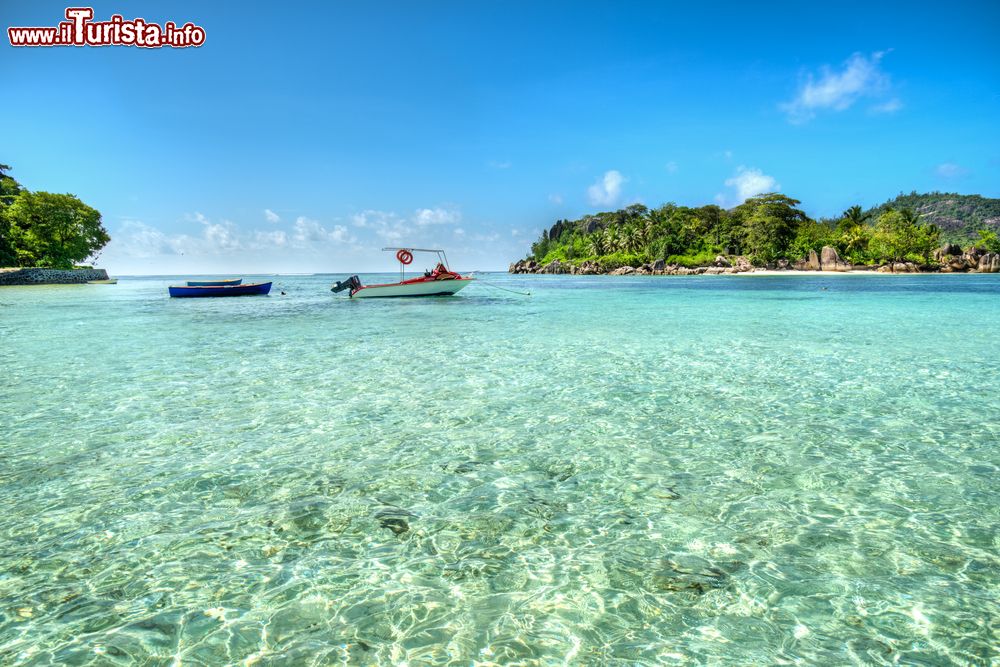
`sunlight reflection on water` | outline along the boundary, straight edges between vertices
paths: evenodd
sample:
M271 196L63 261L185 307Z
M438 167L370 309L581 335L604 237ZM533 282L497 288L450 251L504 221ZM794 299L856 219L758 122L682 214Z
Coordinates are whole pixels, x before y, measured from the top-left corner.
M0 663L71 664L153 660L212 665L246 660L278 663L543 664L804 663L986 663L993 654L998 602L1000 387L1000 276L625 278L492 275L489 282L534 292L530 299L474 285L451 299L350 301L328 293L333 276L278 276L272 297L189 301L166 299L166 279L122 279L117 286L1 289L0 539Z

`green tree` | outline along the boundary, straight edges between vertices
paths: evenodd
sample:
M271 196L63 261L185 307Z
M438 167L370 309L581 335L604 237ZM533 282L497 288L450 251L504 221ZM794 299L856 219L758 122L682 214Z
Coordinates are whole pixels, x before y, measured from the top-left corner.
M72 268L73 264L84 260L105 246L110 238L101 223L101 214L72 195L22 191L14 198L13 203L5 210L13 247L20 265L59 268Z
M607 250L602 232L598 230L591 234L587 237L589 252L593 255L598 257L602 255L606 254Z
M23 189L17 181L7 173L12 168L5 164L0 164L0 207L9 205L15 196L20 193Z
M915 226L918 222L921 215L912 209L913 208L906 207L901 209L900 208L900 213L904 220L909 224Z
M868 215L864 213L862 207L858 205L854 205L846 210L843 214L842 218L849 221L854 225L859 225L864 223L868 216Z
M862 224L840 231L838 246L843 253L852 263L857 264L863 263L867 257L869 244L872 236L872 228Z
M13 266L17 264L16 257L11 236L11 229L6 210L22 190L20 184L6 173L11 170L10 166L0 163L0 266Z
M995 231L983 229L978 231L979 239L973 246L980 248L989 252L1000 253L1000 238Z
M697 216L699 220L699 230L704 241L703 245L710 245L717 249L721 244L721 232L723 219L725 215L725 211L720 207L716 205L707 205L697 209Z
M736 208L735 215L743 224L743 240L745 251L755 263L766 263L785 255L796 235L800 225L810 220L804 212L796 208L801 202L779 193L767 193L750 198Z
M917 243L918 247L918 251L924 258L924 264L931 264L931 256L933 252L941 243L941 229L936 225L932 223L918 226Z
M617 224L610 224L604 229L603 233L604 243L606 248L606 252L613 253L620 250L620 236Z
M937 223L942 231L942 242L955 243L965 246L976 237L976 232L989 224L1000 215L1000 199L983 197L979 195L964 195L952 192L935 192L920 194L912 192L908 194L901 194L874 209L875 217L889 209L903 209L908 208L920 212L921 221Z
M540 240L533 243L531 249L534 260L538 262L541 262L548 252L551 244L547 237L543 235L543 236Z
M833 230L825 224L809 221L799 225L795 238L790 246L789 253L792 257L805 257L810 250L819 252L823 246L835 244Z
M636 220L645 216L650 211L645 205L636 203L628 206L619 212L624 221Z
M904 260L907 254L920 250L919 237L921 233L915 223L915 217L898 210L888 210L880 215L875 224L869 247L872 257L878 261L899 262Z
M638 253L643 247L644 243L640 226L634 223L629 223L622 229L621 247L624 252L631 253Z
M903 261L928 262L935 247L958 240L954 218L964 216L964 207L973 206L977 218L966 216L961 220L970 237L996 217L1000 200L943 193L905 195L869 211L853 205L836 218L813 221L798 208L799 201L778 193L770 193L751 198L730 211L713 205L694 208L669 203L652 210L637 204L617 210L591 214L576 220L558 220L532 248L536 260L558 258L565 261L592 257L608 267L656 259L693 266L709 263L717 253L748 254L754 263L766 263L782 257L794 260L826 245L835 246L843 257L855 264ZM996 233L984 230L977 247L1000 249Z
M861 206L855 205L844 211L837 225L837 232L844 233L854 228L864 225L869 215L864 212Z

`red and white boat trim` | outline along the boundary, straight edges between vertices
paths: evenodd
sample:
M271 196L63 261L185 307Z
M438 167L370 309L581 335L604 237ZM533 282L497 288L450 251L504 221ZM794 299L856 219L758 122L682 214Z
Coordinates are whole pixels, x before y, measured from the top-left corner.
M353 276L344 281L338 282L332 289L335 293L350 288L350 298L405 297L430 296L445 296L454 295L474 280L471 276L463 276L448 269L446 256L443 250L411 248L383 248L384 251L396 250L396 257L400 264L400 281L395 283L368 285L362 285L357 276ZM437 266L431 271L426 271L423 276L407 280L403 280L405 266L413 262L413 252L425 252L438 254Z
M366 285L352 291L351 298L395 297L418 296L441 296L454 295L474 280L470 277L463 277L457 274L452 274L450 278L436 277L422 277L389 284Z

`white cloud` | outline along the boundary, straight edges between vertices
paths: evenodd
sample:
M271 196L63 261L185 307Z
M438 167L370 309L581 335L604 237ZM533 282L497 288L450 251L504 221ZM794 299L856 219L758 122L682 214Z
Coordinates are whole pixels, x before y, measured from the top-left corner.
M303 246L320 244L353 242L353 238L349 234L348 229L341 225L334 225L332 229L328 229L315 220L301 216L296 219L292 238L296 245Z
M271 223L277 223L281 222L281 217L270 209L264 209L264 215L267 221Z
M225 220L219 223L204 222L205 226L203 233L203 237L207 244L206 249L207 251L218 254L239 250L242 246L236 226L231 222Z
M548 194L548 200L552 203L558 205L562 204L564 200L562 196L558 194Z
M666 171L671 174L678 172L679 167L676 161L669 161L665 166Z
M393 212L369 209L351 216L351 222L355 227L371 229L377 237L389 242L407 242L420 230L427 229L441 225L454 225L459 223L462 218L461 211L454 207L418 208L409 218L405 218Z
M405 219L393 212L368 209L351 216L352 224L356 227L372 230L377 237L389 242L397 242L406 238L412 233L412 229Z
M366 228L374 225L377 218L387 215L396 215L374 210L365 210L361 212L353 215L351 217L352 224L357 227Z
M169 235L154 227L138 221L130 220L125 221L121 229L114 236L114 252L123 256L133 258L149 258L166 255L221 255L230 254L244 249L252 245L245 242L235 224L226 220L216 223L211 221L202 214L197 212L184 217L204 225L200 235L181 234Z
M432 209L425 208L416 210L413 216L413 221L418 227L422 227L430 225L451 224L457 224L461 219L461 214L457 209L436 207Z
M818 77L810 73L792 101L779 105L793 123L803 123L814 117L817 111L824 110L843 111L852 106L862 96L876 96L884 93L890 86L889 78L880 68L880 61L886 52L877 52L868 57L856 52L844 62L842 69L835 71L827 66L822 67Z
M946 162L936 166L934 170L936 175L945 179L955 179L960 178L968 174L969 170L955 163L950 162Z
M287 247L300 249L335 244L353 243L354 239L346 226L336 225L328 229L317 221L302 217L297 218L291 236L282 230L243 230L233 222L226 220L215 222L198 212L184 217L202 225L201 234L167 234L157 228L138 221L125 221L122 227L114 235L113 247L114 253L122 257L144 259L171 255L200 257L211 256L236 256Z
M179 254L171 238L166 235L158 229L138 221L126 220L119 231L114 234L112 247L119 253L127 257L142 258L148 258L168 254Z
M194 237L185 234L169 237L171 245L182 254L186 252L205 254L224 254L241 248L242 244L237 227L233 222L226 220L219 222L213 222L200 212L184 215L187 220L198 222L204 227L200 236Z
M609 170L596 182L587 189L587 194L588 200L593 206L601 205L606 206L615 203L621 195L621 186L626 180L618 170Z
M323 221L303 216L288 221L288 230L265 226L264 221L243 226L224 219L210 219L200 212L184 215L186 227L183 232L172 233L135 220L125 220L113 233L114 239L103 258L141 271L155 265L176 271L205 270L201 267L241 267L268 264L289 268L307 266L315 270L316 262L338 258L341 262L365 256L384 245L417 245L442 243L461 251L461 243L479 240L479 231L461 223L464 216L456 205L416 208L406 216L389 211L365 210L340 220ZM466 248L466 252L481 253L482 248Z
M733 196L729 197L721 193L716 196L716 201L725 206L737 205L749 198L759 194L776 191L781 187L774 177L764 174L760 169L741 166L737 168L736 173L725 181L725 185L733 190Z
M287 245L288 241L288 237L284 231L255 231L253 237L255 246L267 248L268 247L283 247Z

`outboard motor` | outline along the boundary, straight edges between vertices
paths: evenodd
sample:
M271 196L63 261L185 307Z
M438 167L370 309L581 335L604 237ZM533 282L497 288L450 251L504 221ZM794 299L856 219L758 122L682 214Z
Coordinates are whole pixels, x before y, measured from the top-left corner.
M336 283L330 290L335 293L350 289L352 292L362 286L361 282L357 275L353 275L347 279Z

